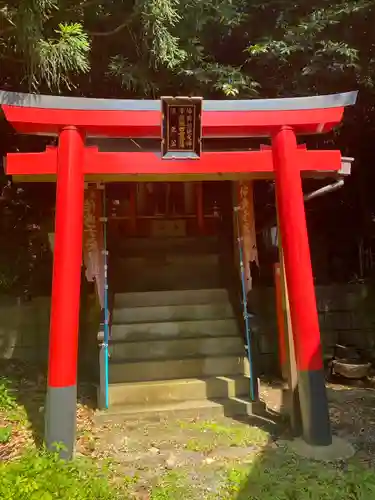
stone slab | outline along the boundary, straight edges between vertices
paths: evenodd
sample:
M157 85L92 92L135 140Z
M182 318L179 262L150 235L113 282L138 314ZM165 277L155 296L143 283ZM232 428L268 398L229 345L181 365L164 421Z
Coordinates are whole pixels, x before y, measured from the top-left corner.
M129 360L129 361L140 360L174 359L188 357L228 355L243 355L245 351L243 342L241 337L220 337L219 341L216 337L203 337L187 339L174 339L150 341L120 342L111 342L109 348L110 356L112 361Z
M194 378L202 378L226 375L226 376L248 374L248 362L244 357L236 356L218 356L216 357L208 357L168 360L129 362L130 361L116 363L110 362L109 369L109 383L132 382Z
M216 399L241 396L245 396L249 393L250 381L248 377L242 376L224 377L218 376L205 379L183 379L164 381L144 382L121 384L113 384L109 386L109 399L110 405L128 405L161 404L193 400Z
M111 332L111 340L117 340L137 341L148 340L183 338L194 338L202 336L218 337L239 336L238 322L234 319L187 320L189 321L177 321L150 323L137 323L125 325L112 325Z
M207 304L215 302L224 302L228 300L228 293L226 289L220 289L183 290L174 290L154 292L122 293L116 295L115 300L115 308L128 307L145 307L160 306L177 305L200 304Z
M144 323L192 320L198 320L221 319L233 318L234 314L231 305L227 302L221 302L223 303L203 304L173 305L169 306L139 307L115 309L113 312L113 322L117 324L130 323Z

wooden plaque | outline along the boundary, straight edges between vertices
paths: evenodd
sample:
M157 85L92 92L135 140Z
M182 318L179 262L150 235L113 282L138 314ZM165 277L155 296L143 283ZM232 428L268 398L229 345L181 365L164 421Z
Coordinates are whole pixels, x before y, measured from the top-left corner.
M199 159L201 154L201 145L202 127L201 123L202 105L202 98L198 97L161 97L162 119L162 159Z

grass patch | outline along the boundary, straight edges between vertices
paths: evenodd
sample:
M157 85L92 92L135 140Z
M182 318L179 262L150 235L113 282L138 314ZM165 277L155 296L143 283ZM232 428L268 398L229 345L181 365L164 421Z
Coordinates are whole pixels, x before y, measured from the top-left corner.
M112 485L108 478L109 473L102 464L100 471L91 462L84 460L77 460L70 462L62 461L56 455L45 453L30 453L23 455L20 459L0 464L0 499L5 500L51 500L55 499L64 500L125 500L124 491Z
M189 500L194 500L194 495L192 487L184 473L179 471L170 471L163 476L152 490L150 494L150 500L176 500L180 499Z
M1 427L0 428L0 445L3 444L5 444L9 442L12 436L12 427L8 425L7 426Z
M198 439L193 438L186 441L185 449L189 451L203 453L203 454L207 454L214 450L218 445L217 441L215 440L208 440L206 439L205 441Z
M344 469L331 465L299 459L299 458L282 452L273 450L264 454L247 467L241 466L233 467L227 471L220 496L222 500L330 500L371 500L375 498L375 472L354 465L350 465Z
M27 424L27 417L26 412L23 406L18 403L15 394L14 389L11 388L11 383L4 377L0 377L0 418L8 422L19 423L24 425Z
M199 421L195 422L180 422L180 428L187 430L194 430L205 435L201 437L195 437L187 441L186 448L192 451L200 451L205 452L208 448L213 449L218 446L223 446L244 447L253 445L256 446L265 446L269 440L269 433L257 427L246 425L226 425L222 423L214 421Z
M8 380L4 377L0 377L0 412L12 411L16 411L18 407L16 399L10 388L10 384Z
M37 452L31 448L33 441L27 416L30 412L29 398L33 398L35 409L39 408L39 392L27 390L25 394L14 392L23 389L21 385L10 384L6 379L0 377L0 500L125 500L146 498L150 500L369 500L375 500L375 473L360 467L352 460L338 466L323 464L300 459L282 449L267 447L270 435L259 428L222 419L191 422L183 421L171 429L172 442L175 431L181 439L178 443L188 450L207 454L219 447L258 447L251 463L239 464L231 460L229 469L228 462L202 459L202 464L193 457L192 463L177 464L178 468L160 475L160 468L145 464L134 476L126 476L123 466L109 450L110 458L93 453L96 449L96 441L105 437L95 433L85 413L78 410L80 423L78 431L80 441L86 445L82 448L94 459L78 459L71 462L65 462L44 451ZM20 401L25 402L28 412L24 408Z
M33 446L32 434L28 420L26 411L24 407L18 403L15 395L15 391L12 387L11 383L5 378L1 376L0 381L0 460L8 460L20 455L27 449Z

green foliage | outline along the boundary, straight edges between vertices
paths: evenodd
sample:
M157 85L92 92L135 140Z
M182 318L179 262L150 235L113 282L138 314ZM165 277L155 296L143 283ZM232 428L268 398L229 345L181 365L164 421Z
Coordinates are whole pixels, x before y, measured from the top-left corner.
M311 500L373 500L375 493L375 476L373 471L350 465L343 471L332 465L309 461L274 451L256 460L249 466L238 466L228 469L220 497L224 500L247 500L251 498L255 500L269 500L273 499L284 500L296 499Z
M111 486L107 476L108 472L104 469L99 470L90 463L83 460L77 460L70 462L60 460L57 456L46 453L28 453L16 461L0 463L0 499L5 500L51 500L55 499L62 500L127 500L125 495Z
M194 498L193 492L187 480L185 475L181 472L177 471L170 471L162 476L159 481L157 485L153 489L150 495L150 500L175 500L179 498L189 500Z
M1 76L8 85L24 85L40 91L47 88L54 90L79 88L80 93L87 95L121 91L117 86L134 95L155 97L163 93L196 94L235 97L239 96L250 97L263 92L269 96L286 94L327 92L340 87L344 74L346 87L362 84L371 87L374 82L375 58L372 20L375 12L374 0L300 0L293 2L286 0L212 0L206 3L199 0L138 0L131 2L124 0L22 0L15 2L0 0L0 55L10 72Z
M8 411L11 410L15 410L17 407L16 397L12 393L10 389L9 383L7 379L1 376L0 381L0 412Z
M206 448L214 449L216 447L234 446L238 447L257 446L264 446L268 441L270 437L269 433L257 427L234 425L225 425L212 421L198 421L193 423L180 422L181 428L187 431L192 430L199 430L205 437L204 441L194 438L187 442L187 448L194 451L199 451L199 449Z
M176 67L184 61L187 56L186 52L179 47L179 38L171 33L171 29L177 26L181 20L181 16L178 10L179 0L148 0L142 4L141 17L145 42L147 47L150 52L152 64L156 67L163 65L171 69Z
M179 73L188 77L194 77L195 82L199 85L200 88L205 87L208 89L216 90L225 95L235 97L241 93L242 95L253 96L257 95L259 83L253 81L251 77L245 74L240 67L236 68L228 65L223 65L213 62L203 62L200 67L193 69L181 69Z
M39 224L39 207L36 198L27 198L27 189L12 184L8 181L0 192L0 233L2 237L0 248L0 293L13 294L19 297L29 297L34 279L38 280L42 275L36 269L49 253L49 250L44 243L45 237Z
M12 434L12 427L8 425L9 426L1 427L0 428L0 445L8 443L10 441Z
M242 67L220 62L211 51L209 45L211 41L209 34L214 34L220 40L226 39L228 33L245 19L245 10L246 2L224 0L206 3L195 0L178 1L174 0L152 1L137 1L137 7L128 18L129 22L126 26L130 40L134 47L133 55L118 54L110 57L108 75L117 79L127 91L152 96L168 91L174 93L179 89L184 92L207 95L212 92L235 97L241 93L245 95L256 95L258 84L244 72ZM172 91L166 90L170 86Z
M273 20L273 25L269 33L261 34L247 49L250 56L250 64L258 70L271 68L275 69L274 77L283 80L282 73L298 84L303 92L320 91L323 82L318 80L323 73L325 78L323 84L330 92L329 85L339 87L344 73L347 77L346 85L360 83L371 87L374 82L374 42L371 21L375 13L375 6L373 0L358 0L330 2L323 0L302 0L290 4L286 9L280 9L280 4L285 2L269 1L268 8L262 9L262 17L268 12ZM285 90L288 85L283 82Z
M72 84L71 77L73 73L87 73L90 68L89 61L90 42L87 34L80 23L72 22L55 23L54 19L60 15L60 0L20 0L15 6L13 2L0 2L0 6L4 4L1 10L4 20L8 25L0 31L0 55L7 60L12 60L24 66L24 72L29 88L36 90L43 81L51 88L59 90L62 85L69 88Z
M159 90L157 83L150 78L150 70L148 65L142 65L142 62L135 65L128 59L120 55L116 55L110 59L109 66L107 74L111 77L115 77L120 83L123 88L132 93L139 94L143 94L147 96L156 95Z
M77 23L71 24L59 24L56 34L59 36L55 39L39 40L36 47L39 61L39 74L45 81L49 87L59 89L63 85L69 88L71 84L70 75L76 72L87 73L90 69L88 55L90 48L90 44L87 33L84 32L81 24ZM37 86L39 81L35 80Z

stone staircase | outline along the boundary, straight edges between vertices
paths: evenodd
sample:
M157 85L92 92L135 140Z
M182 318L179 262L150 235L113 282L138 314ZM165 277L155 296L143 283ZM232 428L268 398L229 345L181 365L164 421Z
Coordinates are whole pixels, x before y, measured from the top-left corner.
M115 295L110 345L109 384L109 396L110 412L131 415L153 415L167 411L195 414L200 411L218 409L226 414L248 413L246 399L249 393L248 369L242 337L228 297L228 292L223 288L176 290L119 293Z
M152 415L169 411L197 414L202 411L215 409L230 414L247 413L247 403L242 399L248 397L250 385L244 343L226 288L225 268L218 236L180 237L163 237L149 238L121 238L115 241L116 259L110 279L110 288L115 291L112 316L109 369L109 415L119 414L127 416Z
M220 245L217 237L203 237L126 238L116 243L115 249L117 256L112 268L111 289L118 293L125 292L162 291L217 288L221 288L224 284L220 261ZM111 257L114 252L110 251Z

